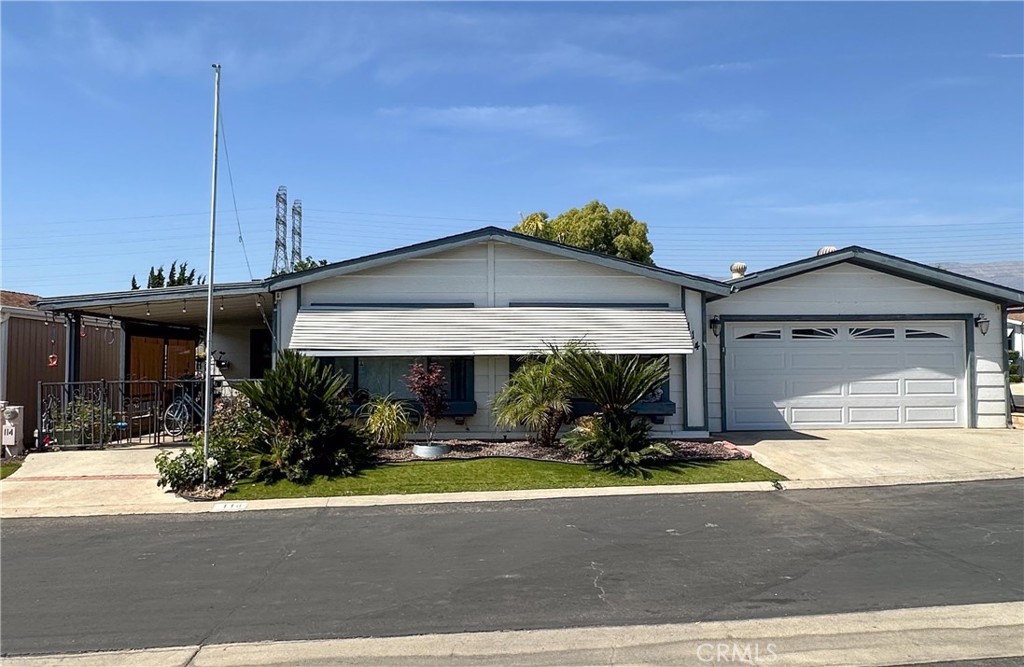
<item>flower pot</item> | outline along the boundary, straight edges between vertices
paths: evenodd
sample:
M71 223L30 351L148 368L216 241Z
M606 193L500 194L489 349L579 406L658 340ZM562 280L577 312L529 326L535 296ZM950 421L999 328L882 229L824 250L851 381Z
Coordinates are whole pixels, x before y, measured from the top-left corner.
M440 458L450 451L449 445L445 444L433 444L427 445L415 444L413 447L413 454L418 457L429 459Z
M54 437L59 445L63 447L79 447L99 444L103 444L102 431L99 425L94 424L81 427L63 428L57 428L54 432Z

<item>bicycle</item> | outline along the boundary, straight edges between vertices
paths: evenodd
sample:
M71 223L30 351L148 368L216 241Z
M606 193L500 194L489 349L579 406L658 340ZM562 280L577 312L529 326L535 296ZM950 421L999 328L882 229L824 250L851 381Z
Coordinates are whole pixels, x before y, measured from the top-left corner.
M204 415L204 409L202 403L192 396L190 392L183 390L172 402L165 411L163 417L164 432L173 437L179 437L183 435L196 423L202 423Z

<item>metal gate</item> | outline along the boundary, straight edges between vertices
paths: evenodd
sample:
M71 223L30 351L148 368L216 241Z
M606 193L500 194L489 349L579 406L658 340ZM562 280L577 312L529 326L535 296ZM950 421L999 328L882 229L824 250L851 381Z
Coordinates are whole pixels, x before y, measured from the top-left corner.
M39 382L37 398L38 409L36 447L65 449L98 448L114 444L161 444L187 441L190 436L201 430L204 422L204 379L180 379L176 380L142 380L75 382ZM233 391L225 380L219 379L214 382L214 398Z

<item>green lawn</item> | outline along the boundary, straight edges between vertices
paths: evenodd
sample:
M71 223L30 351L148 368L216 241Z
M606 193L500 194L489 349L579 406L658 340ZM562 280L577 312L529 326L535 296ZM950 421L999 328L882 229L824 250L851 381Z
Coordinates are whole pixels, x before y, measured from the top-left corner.
M352 478L317 478L307 486L285 481L270 484L242 482L224 497L230 500L247 500L275 498L367 495L592 487L784 480L785 478L751 460L719 461L663 464L650 468L650 478L621 476L594 470L588 466L507 458L492 457L479 459L405 462L383 465L365 470Z
M5 461L0 464L0 479L6 478L20 468L21 464L21 461Z

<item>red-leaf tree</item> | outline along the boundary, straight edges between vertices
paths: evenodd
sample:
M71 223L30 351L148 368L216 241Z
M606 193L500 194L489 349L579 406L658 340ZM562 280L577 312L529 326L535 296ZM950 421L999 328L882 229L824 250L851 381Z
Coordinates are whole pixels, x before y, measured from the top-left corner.
M405 384L421 404L423 412L423 423L428 436L428 444L432 443L434 433L437 423L444 415L448 408L447 393L447 381L442 367L435 363L430 364L429 368L415 361L409 368L409 374L403 377Z

